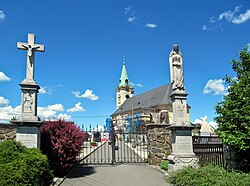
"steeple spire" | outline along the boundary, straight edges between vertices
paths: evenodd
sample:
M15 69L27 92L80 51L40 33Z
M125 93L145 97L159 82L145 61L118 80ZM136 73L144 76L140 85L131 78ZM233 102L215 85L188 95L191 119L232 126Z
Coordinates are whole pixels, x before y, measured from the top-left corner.
M118 109L128 98L133 97L134 92L134 88L131 86L129 81L127 72L125 62L125 56L123 56L123 63L121 76L119 82L120 82L118 86L116 88L116 108Z
M122 73L121 74L119 87L121 87L130 86L130 82L129 81L127 72L125 62L125 58L123 55L123 62Z

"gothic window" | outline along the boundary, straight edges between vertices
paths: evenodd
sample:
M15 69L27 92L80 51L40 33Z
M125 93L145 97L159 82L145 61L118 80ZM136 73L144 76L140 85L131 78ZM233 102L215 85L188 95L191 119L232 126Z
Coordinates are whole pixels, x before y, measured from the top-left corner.
M125 79L125 84L128 85L128 79Z
M154 123L153 119L153 115L151 113L150 115L150 123Z

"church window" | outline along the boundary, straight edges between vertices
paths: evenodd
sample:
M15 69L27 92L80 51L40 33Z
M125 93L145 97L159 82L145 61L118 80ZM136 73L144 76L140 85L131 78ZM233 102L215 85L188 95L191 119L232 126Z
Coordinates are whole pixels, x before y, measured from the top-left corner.
M128 85L128 79L125 79L125 84Z
M121 96L119 94L118 99L118 104L122 103L121 102Z

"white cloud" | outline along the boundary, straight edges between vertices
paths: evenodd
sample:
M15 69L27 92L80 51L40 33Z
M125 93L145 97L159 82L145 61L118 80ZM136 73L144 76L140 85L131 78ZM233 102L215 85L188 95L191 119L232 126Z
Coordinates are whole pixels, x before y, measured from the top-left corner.
M6 122L11 120L10 119L13 117L16 117L20 115L21 110L21 106L18 106L14 108L11 106L6 106L4 107L0 107L0 121Z
M62 104L55 104L53 105L49 105L46 107L37 107L38 117L39 117L43 120L52 119L57 119L60 117L58 116L62 116L66 119L72 117L66 114L59 114L57 117L57 112L65 110L64 109ZM11 106L0 107L0 121L5 121L5 122L10 120L11 118L15 116L16 117L20 116L21 112L21 107L20 105L14 108Z
M221 25L217 25L217 22L219 22L225 19L227 21L230 23L237 24L241 24L249 20L250 20L250 9L246 10L246 12L242 13L242 12L240 13L242 6L236 6L233 11L229 10L230 11L225 11L218 15L219 16L214 16L210 17L210 22L209 26L207 25L203 25L202 28L203 31L212 31L216 30L223 31L223 29Z
M47 107L49 110L58 111L64 111L64 106L61 104L53 104L55 105L50 105Z
M131 7L129 6L124 8L125 10L125 14L127 14L131 11Z
M243 23L250 19L250 9L246 11L246 13L241 14L237 17L235 17L232 19L232 23L239 24Z
M130 17L126 20L130 23L135 23L136 21L136 16L132 16L134 17Z
M236 24L240 24L245 22L249 20L250 18L250 9L246 10L246 12L244 13L239 14L241 15L236 15L236 13L240 11L241 7L242 6L238 6L236 7L235 7L234 11L227 11L220 14L218 19L219 21L225 18L228 22Z
M232 18L233 19L235 15L235 13L239 12L239 11L241 7L240 6L236 6L234 10L235 11L227 11L220 14L218 20L222 20L224 18L229 22L231 22Z
M9 104L9 100L4 98L5 97L0 96L0 105L8 105Z
M0 71L0 81L10 81L11 79L4 74L4 73Z
M217 17L214 16L210 17L210 21L211 23L215 23L216 22L216 18Z
M94 94L93 91L94 90L87 89L84 94L81 95L80 91L73 91L72 94L76 96L74 97L81 98L86 98L92 100L97 100L100 98Z
M150 28L152 29L157 27L157 25L156 24L148 23L145 25L145 27Z
M141 84L136 84L132 82L130 82L131 87L132 86L143 87L143 85Z
M203 25L202 28L203 31L207 30L208 31L212 31L213 29L212 28L208 28L207 25Z
M39 93L44 94L46 93L46 91L44 87L42 87L39 89Z
M203 91L204 94L208 94L212 93L214 95L225 95L227 93L226 88L224 84L224 81L221 79L210 79L206 84L206 85Z
M59 119L64 120L68 120L72 117L69 115L60 113L57 117Z
M86 110L82 107L80 102L77 103L77 105L76 103L74 107L67 110L67 112L82 112Z
M46 120L47 119L52 119L57 118L57 112L62 111L64 111L64 108L62 104L56 104L52 105L48 105L47 107L39 107L37 108L38 116L42 119Z
M127 22L130 23L136 23L138 19L138 16L136 15L136 11L135 11L129 6L124 8L125 10L125 14L127 17Z
M5 19L6 16L2 10L0 10L0 21Z

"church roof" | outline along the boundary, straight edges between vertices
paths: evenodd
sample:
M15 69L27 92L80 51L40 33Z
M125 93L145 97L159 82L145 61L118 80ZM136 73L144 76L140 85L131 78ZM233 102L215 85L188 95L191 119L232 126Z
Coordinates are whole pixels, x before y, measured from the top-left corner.
M124 87L130 85L130 83L128 77L127 70L126 69L125 62L123 62L122 73L121 74L119 87Z
M170 96L172 92L172 88L171 84L167 84L165 85L164 85L146 92L133 97L127 99L112 115L114 115L122 113L129 111L133 110L131 109L133 108L134 110L144 108L150 108L161 105L167 104L171 104L172 102Z

